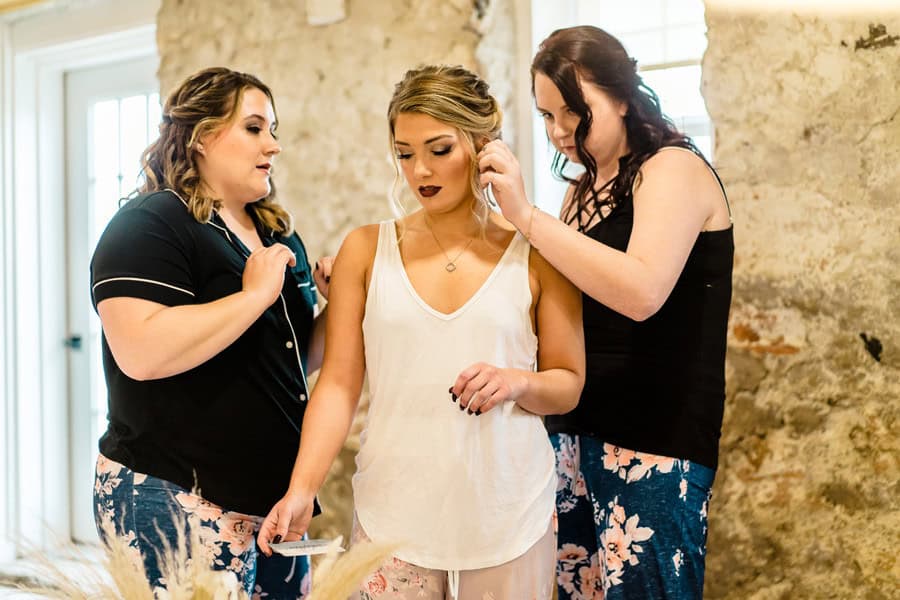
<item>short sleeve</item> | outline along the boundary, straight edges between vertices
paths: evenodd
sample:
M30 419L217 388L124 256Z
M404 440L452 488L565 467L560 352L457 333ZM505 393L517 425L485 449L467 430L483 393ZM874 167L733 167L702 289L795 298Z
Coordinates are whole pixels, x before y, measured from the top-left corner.
M131 297L149 300L168 306L194 304L195 290L192 281L189 255L184 242L170 224L159 213L142 206L126 206L116 213L99 240L91 262L91 291L94 308L104 299L116 297Z

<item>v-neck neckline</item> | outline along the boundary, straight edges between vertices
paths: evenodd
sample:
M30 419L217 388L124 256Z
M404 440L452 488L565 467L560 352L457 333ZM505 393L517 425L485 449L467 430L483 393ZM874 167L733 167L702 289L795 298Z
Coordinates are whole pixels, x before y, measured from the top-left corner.
M425 311L440 319L449 321L464 313L483 293L497 275L502 265L507 259L521 234L516 231L499 259L485 280L465 302L450 313L439 311L426 302L416 290L409 277L400 251L396 227L396 221L391 221L390 226L392 247L397 259L402 279L412 297Z

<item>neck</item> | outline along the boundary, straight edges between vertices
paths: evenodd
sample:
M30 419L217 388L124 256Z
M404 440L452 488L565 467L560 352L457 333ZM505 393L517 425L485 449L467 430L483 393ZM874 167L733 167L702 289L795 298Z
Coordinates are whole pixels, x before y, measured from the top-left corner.
M605 157L594 157L597 165L597 180L596 184L598 188L618 175L619 167L619 160L630 152L626 137L623 135L618 145L612 153ZM598 158L603 158L604 160L598 160Z
M468 201L460 203L457 207L445 212L430 212L426 209L422 209L422 215L426 225L437 235L445 237L471 237L477 234L480 227L473 212L475 202L474 198Z
M220 206L217 211L219 215L232 230L239 226L245 228L254 228L253 220L246 210L246 203L226 197L204 183L203 192L207 197L220 199Z
M218 211L220 216L231 229L236 229L239 227L249 229L255 228L252 217L247 212L244 204L236 204L223 202Z

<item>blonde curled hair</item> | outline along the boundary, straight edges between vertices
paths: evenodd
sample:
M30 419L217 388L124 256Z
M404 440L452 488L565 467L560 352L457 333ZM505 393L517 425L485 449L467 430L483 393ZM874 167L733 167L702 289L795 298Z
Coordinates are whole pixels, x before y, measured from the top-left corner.
M182 196L196 221L208 223L214 210L220 209L222 201L205 195L196 162L195 146L198 140L209 134L219 131L235 118L246 89L258 89L266 95L274 108L274 100L270 89L253 75L219 67L203 69L188 77L168 96L162 111L162 120L159 126L159 138L147 147L141 157L143 182L134 193L141 194L170 189ZM294 230L291 215L275 201L276 192L273 184L268 195L250 205L260 222L280 235L288 235Z
M485 143L499 138L502 122L502 112L498 102L489 92L489 85L477 75L462 66L436 65L426 65L406 72L403 78L396 86L388 108L388 118L390 130L390 146L396 172L391 192L392 207L399 216L405 213L399 194L404 182L394 147L396 118L403 113L418 113L427 115L457 129L470 155L470 185L473 196L476 200L475 214L482 227L486 225L490 208L478 178L477 153Z

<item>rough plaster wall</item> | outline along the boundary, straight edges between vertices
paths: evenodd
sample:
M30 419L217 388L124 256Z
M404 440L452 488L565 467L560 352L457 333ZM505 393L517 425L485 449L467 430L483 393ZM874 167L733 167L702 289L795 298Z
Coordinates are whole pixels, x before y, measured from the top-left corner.
M716 129L716 162L728 188L734 212L737 250L729 344L727 401L720 468L711 506L707 598L797 599L802 598L896 598L900 580L897 557L900 538L900 460L897 419L900 408L900 172L900 10L851 14L729 13L710 0L706 3L709 45L703 64L704 95Z
M347 19L328 26L308 26L303 2L296 0L226 3L209 0L164 0L158 18L161 90L164 96L189 74L205 66L220 65L253 73L272 88L275 98L283 153L277 158L274 177L281 200L291 211L312 258L336 252L347 232L358 226L391 217L386 195L394 177L389 155L386 110L393 87L406 70L422 63L462 64L485 75L508 115L512 116L510 70L501 65L512 62L512 32L512 0L377 0L353 0L346 3ZM311 534L331 537L341 532L348 539L352 502L350 484L366 395L348 444L339 456L320 497L326 513L312 521ZM506 133L514 131L514 123L507 119ZM480 40L488 40L475 56ZM480 69L479 59L491 63Z

